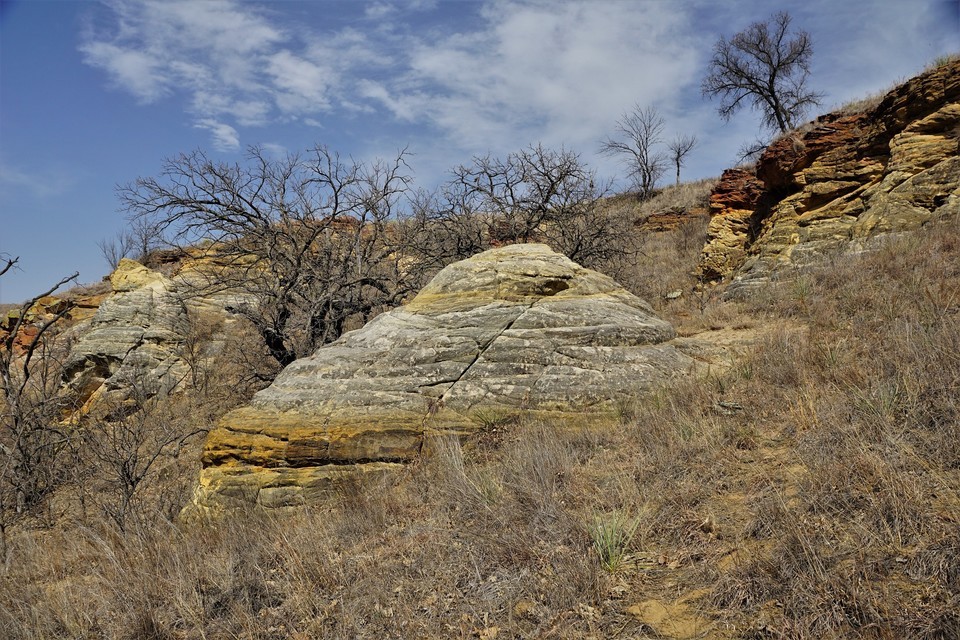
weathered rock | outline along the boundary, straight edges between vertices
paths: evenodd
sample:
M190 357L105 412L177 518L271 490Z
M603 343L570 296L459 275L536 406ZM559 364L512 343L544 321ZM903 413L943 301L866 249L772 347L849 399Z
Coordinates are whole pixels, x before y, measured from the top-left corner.
M128 292L166 280L161 273L152 270L137 262L127 258L122 258L119 262L116 269L109 275L109 281L114 292ZM166 289L171 289L168 281L161 286Z
M680 208L654 212L635 224L637 231L642 233L651 232L657 233L675 230L686 224L706 222L709 214L705 208L685 209Z
M102 399L114 392L120 398L135 384L152 392L173 389L190 371L178 353L187 331L187 312L181 297L176 293L174 283L160 273L152 271L135 262L124 259L110 278L115 294L102 302L91 320L77 332L79 336L66 363L64 376L68 387L76 393L78 402L83 404Z
M742 169L725 170L710 197L711 218L708 227L708 240L701 253L700 270L706 280L717 279L729 273L745 260L746 248L756 234L757 211L763 191L763 183L750 172Z
M218 289L207 290L202 275L197 275L196 259L186 253L177 253L178 259L170 277L130 259L122 259L108 279L112 291L71 298L69 331L76 339L65 364L64 377L67 388L72 391L79 413L70 417L75 418L99 406L109 410L131 398L135 386L137 394L166 393L178 388L191 379L191 366L201 366L222 346L225 333L209 337L201 353L186 348L195 319L202 319L206 322L223 323L222 331L227 333L232 322L225 309L230 306L254 302L249 295Z
M250 406L228 414L207 438L196 502L201 508L248 502L270 507L314 500L334 480L348 473L379 473L418 456L428 434L438 432L467 433L478 428L477 410L491 408L542 411L562 420L613 399L635 395L690 367L692 360L667 342L675 336L671 325L656 317L650 307L608 277L582 267L543 245L514 245L491 250L445 268L409 304L389 312L285 369L271 386L256 395Z
M712 195L708 241L701 256L700 273L707 279L734 278L728 290L732 295L768 280L785 269L804 265L830 251L860 250L879 234L910 230L937 218L960 213L960 60L956 59L907 82L887 94L871 112L856 114L829 114L818 119L809 132L785 136L768 147L753 174L727 172Z

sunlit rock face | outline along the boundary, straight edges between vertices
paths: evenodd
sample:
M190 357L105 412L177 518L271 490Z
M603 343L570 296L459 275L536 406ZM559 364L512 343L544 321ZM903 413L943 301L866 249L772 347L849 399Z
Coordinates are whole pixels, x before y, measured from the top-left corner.
M220 330L216 336L209 337L202 353L194 353L193 358L207 358L218 350L234 322L225 310L230 304L251 300L240 293L218 290L204 294L190 279L190 270L196 263L187 263L180 273L170 277L124 257L109 277L110 291L97 297L96 306L90 310L79 309L82 320L70 327L70 334L74 340L64 366L64 381L75 402L73 418L98 409L110 410L124 404L130 397L165 393L185 388L191 382L191 366L185 351L195 320L200 317L219 322Z
M918 76L891 91L873 108L860 113L834 113L820 117L807 132L786 135L768 147L753 170L731 170L724 173L711 198L711 217L708 239L701 256L700 270L705 279L731 278L730 293L749 291L752 287L836 251L859 251L869 247L887 234L912 230L931 221L960 213L960 60L955 60Z
M338 477L385 472L417 457L428 435L440 432L464 434L479 428L478 414L490 410L540 412L559 420L603 407L612 400L635 396L690 368L691 360L668 342L675 336L671 325L655 316L650 306L606 276L580 266L544 245L530 244L495 248L445 268L408 304L384 314L285 369L270 387L257 394L249 406L228 414L208 437L195 504L203 509L247 503L273 507L317 500Z
M84 410L104 401L121 401L132 385L145 385L154 391L174 389L188 374L188 367L179 354L188 328L186 308L174 282L160 273L149 269L134 261L123 259L110 277L112 294L104 300L88 323L76 329L77 341L73 346L65 366L65 382L75 393Z

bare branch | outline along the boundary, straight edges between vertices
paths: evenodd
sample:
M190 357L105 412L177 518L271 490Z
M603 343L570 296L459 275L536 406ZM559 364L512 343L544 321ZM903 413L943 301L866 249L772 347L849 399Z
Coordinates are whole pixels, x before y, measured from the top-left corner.
M708 74L702 82L701 89L704 96L721 99L717 111L726 121L746 103L761 113L763 127L775 131L785 132L795 127L808 108L818 104L822 95L807 89L806 82L810 72L809 64L813 51L812 41L809 34L801 29L791 34L791 16L785 12L779 12L766 22L755 22L728 40L723 37L716 43Z
M5 264L0 268L0 277L6 273L18 263L20 257L10 258L4 259Z
M342 158L329 148L319 145L303 153L272 160L258 146L249 148L244 162L232 164L215 162L199 151L167 160L159 178L142 178L118 191L130 218L162 233L166 241L181 248L202 246L212 259L195 283L205 291L232 291L244 293L252 303L233 307L252 323L278 364L285 365L339 336L350 321L367 319L381 309L395 304L419 285L419 268L397 269L404 253L390 227L407 213L402 209L410 187L405 149L393 158L367 164Z
M608 138L601 143L600 153L620 157L626 166L641 199L646 199L653 195L654 190L665 169L666 157L655 148L661 143L664 124L663 119L655 108L635 105L632 111L623 115L616 123L616 136Z

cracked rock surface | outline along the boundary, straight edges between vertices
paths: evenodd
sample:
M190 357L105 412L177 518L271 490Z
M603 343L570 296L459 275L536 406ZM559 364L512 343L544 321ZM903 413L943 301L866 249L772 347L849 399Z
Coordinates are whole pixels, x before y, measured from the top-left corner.
M467 433L480 427L477 415L486 411L534 410L562 419L648 390L672 376L690 370L692 360L673 346L674 329L654 314L651 307L606 276L582 267L544 245L528 244L495 248L443 269L409 304L386 313L285 369L270 387L255 395L251 405L228 414L208 437L196 502L199 507L251 502L270 507L309 501L343 475L383 472L417 456L427 434L439 432Z
M73 346L65 366L65 383L77 393L78 400L85 408L97 402L122 399L129 391L132 384L147 385L153 392L172 389L188 375L188 367L179 355L187 328L186 308L172 281L132 260L123 259L111 277L113 295L104 301L88 324L78 331L79 339Z

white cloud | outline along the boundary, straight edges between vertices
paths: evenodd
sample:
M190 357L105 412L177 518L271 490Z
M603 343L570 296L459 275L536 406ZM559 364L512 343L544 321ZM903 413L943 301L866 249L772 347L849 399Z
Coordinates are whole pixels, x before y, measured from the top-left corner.
M481 12L482 22L479 29L457 32L436 40L419 39L412 43L408 71L394 80L360 83L360 94L384 104L397 118L432 122L466 149L475 150L513 148L534 141L591 148L622 112L636 101L667 106L692 76L698 63L682 11L668 3L648 3L641 12L635 4L616 1L569 2L559 3L510 1L489 2Z
M334 2L317 12L311 3L249 3L238 0L110 0L112 30L88 34L81 48L84 59L141 102L181 99L195 126L211 133L218 149L237 149L248 128L283 122L362 137L353 153L412 144L419 163L448 167L476 153L502 154L535 142L576 149L604 172L617 172L616 161L593 154L619 117L636 103L658 107L666 120L666 138L677 132L698 134L702 142L690 164L693 173L715 173L732 160L737 146L758 132L756 114L746 112L723 124L715 113L715 104L700 99L699 83L714 42L720 34L730 36L754 20L765 20L773 10L765 0L649 2L618 0L490 0L440 5L433 0L380 0L361 6ZM859 1L840 6L830 0L785 0L776 8L791 11L798 26L813 32L816 49L811 87L827 92L827 104L876 89L916 70L915 58L928 59L942 50L947 29L934 14L942 0L874 4L867 12ZM273 131L259 134L275 140Z
M855 5L832 6L829 12L811 10L797 15L796 24L814 35L814 50L812 82L827 94L824 108L837 107L848 101L886 90L920 72L925 64L944 51L960 51L960 23L954 18L953 29L949 24L949 2L935 0L904 3L877 3L868 12ZM827 36L836 30L841 24L844 32L842 38Z
M284 145L276 143L266 142L268 143L262 143L260 146L267 154L273 157L280 158L284 157L290 152Z
M207 0L200 2L185 0L116 0L109 5L116 20L111 33L88 31L80 48L85 62L106 72L112 83L146 103L155 102L175 94L186 96L186 107L194 117L195 126L211 131L217 148L233 148L239 144L238 131L224 120L230 120L241 126L262 125L279 116L287 117L318 113L331 107L328 92L337 78L333 68L299 56L291 50L295 43L288 32L274 24L267 12L233 0Z
M536 141L592 148L623 111L637 101L666 106L698 63L682 9L667 3L649 3L640 12L634 4L615 0L552 2L492 0L481 6L451 32L447 24L416 25L412 11L431 11L433 1L379 2L366 7L366 22L325 31L279 26L279 14L234 0L114 0L111 6L116 20L111 33L89 33L81 48L86 63L106 71L112 82L146 103L183 95L196 125L213 133L218 148L233 146L239 128L293 120L310 125L339 110L369 118L371 105L381 105L400 123L426 124L441 132L456 147L468 151L501 150Z
M85 53L87 62L94 66L100 67L107 71L116 85L126 89L144 103L153 102L168 93L169 79L155 58L143 52L124 48L105 42L88 42L80 48Z
M271 55L268 60L267 68L277 90L274 97L277 105L283 113L307 113L328 108L330 104L326 93L333 80L333 73L317 64L296 56L288 51L284 50Z
M211 133L213 145L217 150L224 151L232 151L240 148L240 140L237 130L228 124L216 121L212 119L200 119L194 126L195 128L206 129Z
M14 166L0 159L0 186L5 190L26 190L40 198L49 198L63 193L76 185L80 177L60 170L48 168L38 171L33 171Z
M395 6L385 2L376 2L367 6L364 13L366 18L374 20L380 20L393 14L398 10Z

